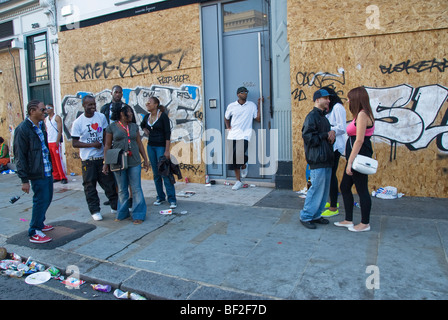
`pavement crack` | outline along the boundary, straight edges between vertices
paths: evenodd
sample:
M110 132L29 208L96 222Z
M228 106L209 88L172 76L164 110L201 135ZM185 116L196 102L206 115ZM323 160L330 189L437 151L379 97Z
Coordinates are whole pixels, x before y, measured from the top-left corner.
M117 255L126 250L133 245L138 243L145 239L145 244L148 245L153 242L158 235L164 231L170 223L170 222L176 218L176 216L173 216L173 217L158 227L144 234L138 238L137 238L131 242L121 249L105 258L106 261ZM137 249L132 250L123 257L121 258L119 262L125 261L128 257L134 255L136 252L141 250L141 248L137 248Z

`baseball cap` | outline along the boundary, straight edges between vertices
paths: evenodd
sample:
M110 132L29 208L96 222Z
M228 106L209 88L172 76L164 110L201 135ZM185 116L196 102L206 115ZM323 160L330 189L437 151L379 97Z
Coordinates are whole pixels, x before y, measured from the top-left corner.
M323 97L330 96L330 94L324 89L320 89L316 91L313 96L313 101L315 101L320 98Z
M248 92L247 88L245 87L239 87L237 90L237 94L238 94L242 92Z

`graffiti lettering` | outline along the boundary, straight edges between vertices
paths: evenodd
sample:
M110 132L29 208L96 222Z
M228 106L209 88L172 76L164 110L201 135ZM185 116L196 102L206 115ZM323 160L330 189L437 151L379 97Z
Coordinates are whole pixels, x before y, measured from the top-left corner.
M391 74L395 72L400 73L404 71L408 74L412 71L419 73L427 71L432 72L433 70L443 72L448 68L448 61L445 57L443 60L439 61L435 58L431 60L423 60L412 64L410 60L404 61L395 65L389 64L389 66L381 65L379 67L382 74Z
M128 58L120 58L117 64L115 60L92 63L88 63L84 65L79 65L75 66L73 72L75 81L77 82L83 80L107 79L112 76L118 76L122 78L129 76L132 77L149 71L151 73L164 71L177 60L178 62L177 68L179 69L181 62L185 55L185 53L180 49L169 51L169 52L145 55L133 55Z
M200 167L199 165L195 165L189 164L179 163L179 168L182 170L192 171L195 175L199 171Z
M203 115L201 111L202 106L201 99L200 87L192 85L183 85L179 87L173 87L154 85L148 88L146 87L138 87L133 89L123 88L124 93L123 98L126 103L132 107L136 115L138 125L140 123L147 112L145 105L150 96L154 96L158 97L162 105L164 105L167 113L170 119L172 130L171 134L172 142L183 141L191 142L200 141L203 129L202 119ZM82 97L88 94L92 94L95 98L98 111L105 104L111 101L112 97L111 91L108 89L99 93L79 92L75 95L64 96L62 103L62 116L64 124L64 132L69 140L71 139L70 130L74 121L84 110L82 107Z
M161 76L156 79L159 81L159 84L168 84L172 82L177 83L182 83L189 82L189 75L185 74L181 75L171 76Z
M408 149L412 151L427 148L431 141L437 138L437 146L441 152L448 152L448 111L444 114L443 119L440 124L435 123L438 115L448 97L448 88L442 86L437 84L414 88L406 83L395 87L385 88L376 88L366 87L369 95L371 104L375 119L375 135L390 140L392 145L399 143L406 145ZM412 101L412 107L407 107Z
M296 83L298 87L291 92L291 95L293 95L293 100L303 101L308 99L304 91L301 87L315 87L318 89L327 86L333 88L339 96L343 96L344 92L341 90L337 90L336 87L338 84L345 85L345 71L342 67L338 69L338 74L334 74L327 72L298 72L296 75Z

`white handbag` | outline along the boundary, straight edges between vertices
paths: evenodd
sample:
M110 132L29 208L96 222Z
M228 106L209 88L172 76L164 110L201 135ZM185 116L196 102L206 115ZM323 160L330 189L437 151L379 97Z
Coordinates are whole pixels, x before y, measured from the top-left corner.
M352 169L360 173L368 175L375 174L377 171L378 165L378 161L372 158L358 154L355 158L352 165Z
M378 166L378 162L376 159L358 154L355 158L352 164L352 169L360 173L368 175L374 174L377 172ZM351 146L352 145L350 137L349 136L350 142Z

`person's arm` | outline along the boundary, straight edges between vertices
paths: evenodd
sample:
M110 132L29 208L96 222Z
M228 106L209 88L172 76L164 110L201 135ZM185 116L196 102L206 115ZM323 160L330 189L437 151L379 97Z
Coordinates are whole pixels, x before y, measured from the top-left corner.
M14 144L13 144L15 160L16 169L16 173L23 183L21 187L22 191L28 194L30 190L30 186L28 177L28 173L26 169L28 161L29 161L28 156L29 136L28 138L23 132L23 127L19 127L21 128L16 129L14 133Z
M4 142L0 153L0 158L6 158L6 154L7 155L9 154L8 150L9 151L8 147L6 143L7 142Z
M167 115L165 113L163 116L163 127L165 139L165 149L164 156L168 159L170 159L170 143L171 131L169 119Z
M224 120L225 124L227 130L230 130L231 128L231 122L230 120L232 116L231 110L232 109L228 107L231 105L229 105L226 110L225 112L225 116Z
M332 128L335 132L336 136L341 136L345 134L346 132L346 112L344 107L340 104L336 104L331 112L335 113L333 115L334 123L332 124Z
M57 136L56 143L59 144L61 140L62 136L62 120L60 116L59 115L55 115L55 120L57 124Z
M93 147L99 149L103 146L102 145L99 141L97 141L90 143L85 143L80 141L79 138L80 137L73 137L72 135L72 146L75 148L89 148Z
M368 123L369 118L367 114L364 112L359 112L356 121L356 139L354 143L353 144L351 153L347 163L346 171L347 175L352 175L352 165L355 158L358 154L363 144L366 130Z
M136 140L138 145L139 151L144 160L143 167L145 170L145 172L147 172L149 168L149 164L146 152L145 152L142 141L140 136L137 131L137 135Z
M113 134L108 132L105 132L105 138L103 138L104 146L104 159L106 159L106 155L107 151L111 148L113 139ZM103 164L103 168L102 172L105 174L108 174L110 168L109 165L105 164Z

